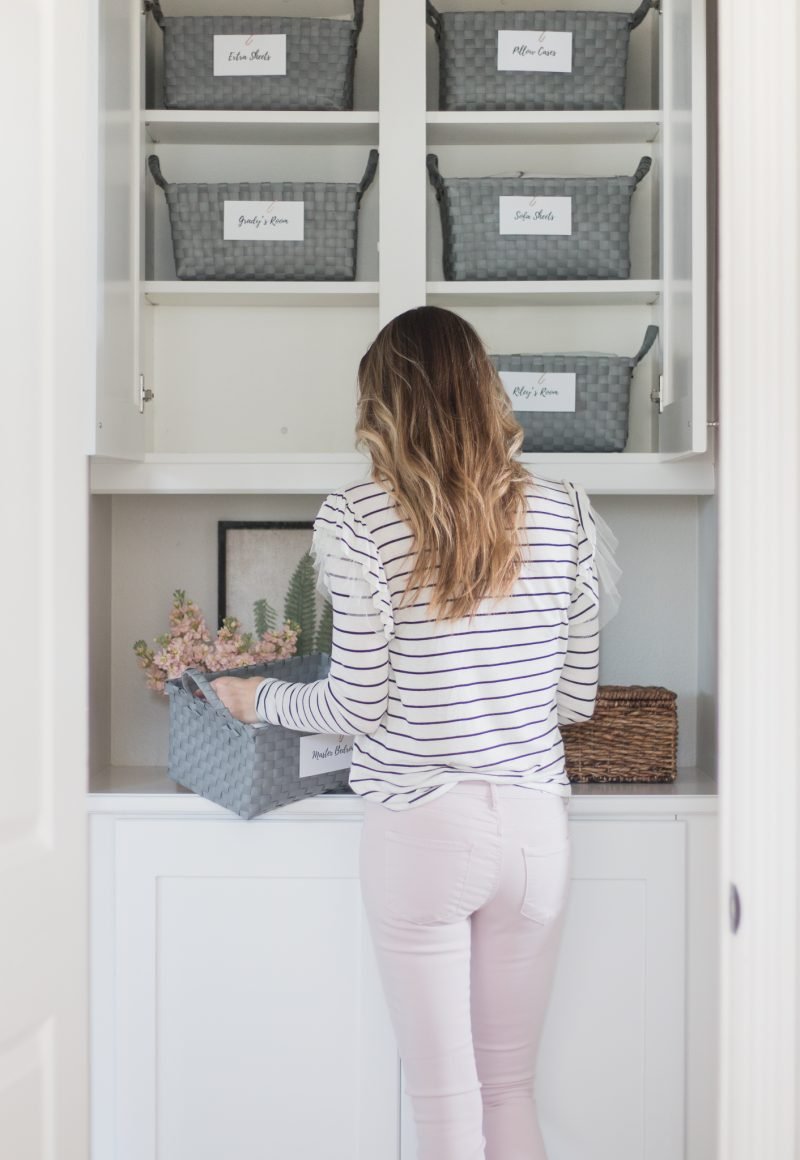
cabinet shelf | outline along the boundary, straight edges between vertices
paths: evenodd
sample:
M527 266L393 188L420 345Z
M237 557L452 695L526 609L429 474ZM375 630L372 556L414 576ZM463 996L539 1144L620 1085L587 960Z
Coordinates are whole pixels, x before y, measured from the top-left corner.
M522 281L470 282L431 281L427 283L428 302L441 306L483 305L649 305L658 301L662 284L658 279L649 280L589 281Z
M607 813L615 815L640 812L646 799L648 810L656 814L690 813L713 814L717 811L717 786L713 774L694 766L678 767L676 781L667 783L572 783L571 813L586 814ZM107 766L97 771L91 779L86 804L88 813L157 813L167 815L185 813L225 817L231 816L224 808L176 784L163 766ZM280 808L298 816L321 813L331 815L363 810L362 800L354 793L325 793ZM267 813L261 820L270 820Z
M145 301L158 306L254 306L378 306L378 282L319 282L209 281L187 282L165 281L146 281L143 286Z
M379 117L377 112L332 112L328 114L302 111L213 111L150 109L141 114L147 138L153 144L253 145L377 145Z
M463 145L604 144L623 144L654 141L659 135L663 117L659 110L617 110L594 112L571 111L537 112L428 112L427 117L427 139L430 146Z
M365 458L356 453L205 454L148 453L142 461L94 458L91 465L91 485L94 494L301 494L324 495L363 476L369 478ZM520 460L550 478L570 478L583 484L592 494L683 495L713 494L714 490L714 466L710 454L677 459L660 453L624 453L616 454L521 454Z

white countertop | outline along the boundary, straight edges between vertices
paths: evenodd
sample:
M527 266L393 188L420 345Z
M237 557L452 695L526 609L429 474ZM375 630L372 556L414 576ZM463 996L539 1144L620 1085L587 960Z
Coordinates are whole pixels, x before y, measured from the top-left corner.
M661 783L573 783L569 808L570 816L605 814L643 814L672 816L676 814L717 813L717 789L714 775L695 767L680 767L675 782ZM180 786L168 777L165 767L141 767L121 766L102 769L92 777L87 798L88 813L213 817L240 820L234 813ZM353 792L318 794L268 812L253 821L282 817L361 815L364 802Z

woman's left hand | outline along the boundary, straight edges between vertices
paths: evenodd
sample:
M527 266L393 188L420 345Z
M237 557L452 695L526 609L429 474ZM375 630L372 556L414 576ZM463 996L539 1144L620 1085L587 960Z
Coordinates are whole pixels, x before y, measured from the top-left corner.
M213 679L213 688L230 713L237 719L245 723L252 724L263 723L261 718L255 713L255 696L256 688L262 683L263 677L246 678L226 676Z

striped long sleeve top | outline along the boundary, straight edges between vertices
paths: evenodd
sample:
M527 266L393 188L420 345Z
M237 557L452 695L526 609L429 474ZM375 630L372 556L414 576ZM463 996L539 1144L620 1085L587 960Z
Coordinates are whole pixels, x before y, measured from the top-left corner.
M620 575L610 553L617 540L593 510L582 486L535 476L528 487L521 573L507 598L484 598L473 621L455 619L433 622L428 610L431 588L418 588L413 602L398 607L414 560L410 527L398 517L391 493L372 481L353 483L326 497L315 520L311 551L318 568L318 588L332 600L333 624L330 673L325 679L303 684L266 677L255 690L255 710L260 720L302 731L353 735L354 740L349 785L354 792L396 810L415 807L442 794L460 779L480 778L571 795L559 725L590 719L594 711L598 683L601 575ZM598 552L605 552L605 568L599 568ZM598 544L598 521L605 532Z

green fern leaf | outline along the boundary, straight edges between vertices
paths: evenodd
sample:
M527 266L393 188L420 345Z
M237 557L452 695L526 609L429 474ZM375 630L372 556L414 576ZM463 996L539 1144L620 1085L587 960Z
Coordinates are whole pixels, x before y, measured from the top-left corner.
M276 613L274 609L265 598L254 602L253 610L256 636L260 638L268 631L272 632L275 631L276 621Z
M299 631L297 645L297 655L306 655L314 651L314 642L316 626L316 607L315 590L316 574L311 554L307 551L301 558L290 580L284 607L284 621L290 620L299 625Z
M322 652L330 655L332 646L332 639L333 615L331 602L326 599L321 614L317 634L315 651Z

